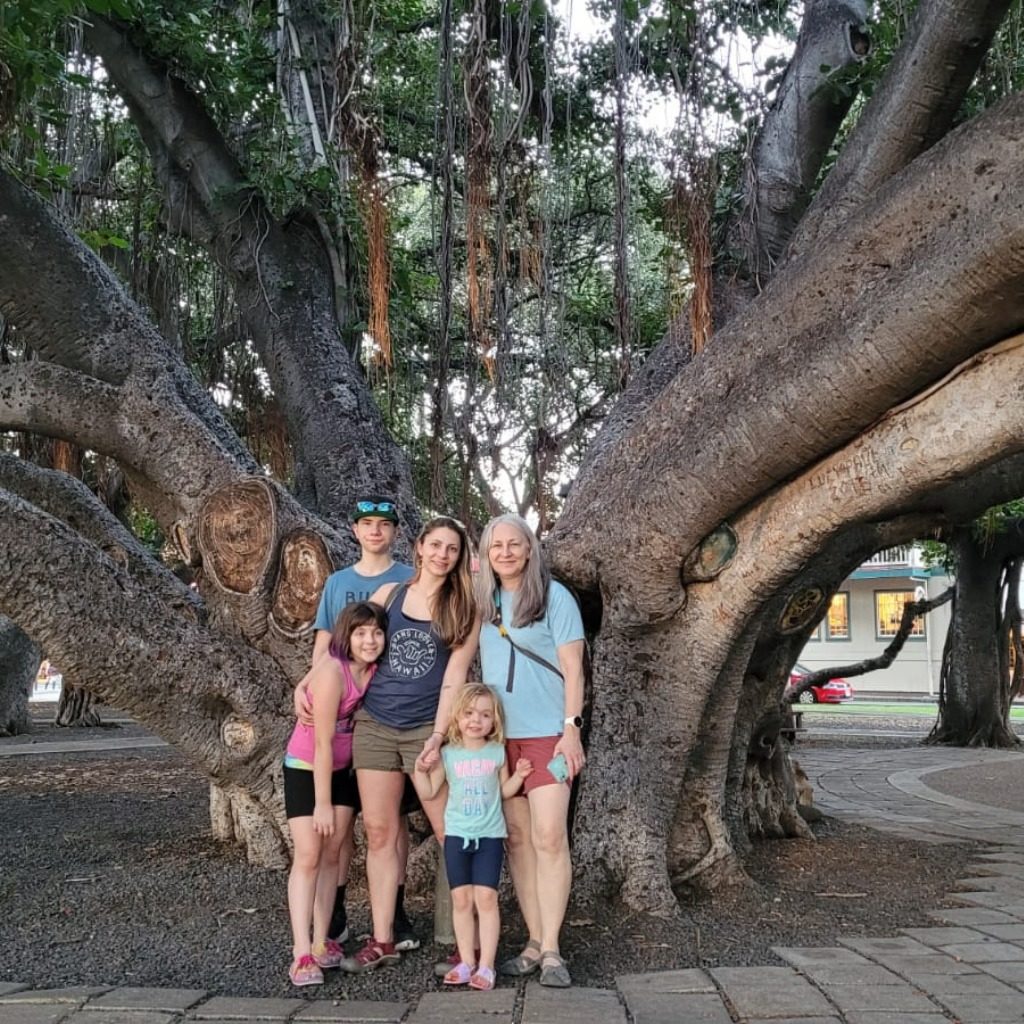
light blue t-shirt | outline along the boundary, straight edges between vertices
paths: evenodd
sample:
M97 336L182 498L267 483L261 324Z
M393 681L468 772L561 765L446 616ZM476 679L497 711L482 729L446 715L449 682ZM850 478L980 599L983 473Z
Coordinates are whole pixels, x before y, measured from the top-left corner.
M507 828L502 808L500 772L505 762L505 750L503 744L492 742L477 750L470 750L458 745L446 744L441 752L449 788L445 814L445 835L466 839L507 838Z
M517 739L561 735L565 729L564 681L553 672L519 652L515 652L515 669L511 692L507 692L509 660L513 648L493 624L484 623L480 635L480 656L484 683L493 689L503 705L507 737ZM547 608L543 618L524 628L512 628L516 593L502 590L500 596L502 620L508 633L519 646L529 650L558 668L557 647L585 638L580 611L572 594L557 581L552 581L549 588Z
M374 576L366 576L357 572L353 565L337 571L329 576L324 587L314 624L316 630L331 631L338 616L347 604L357 601L368 601L373 593L382 585L390 583L401 583L412 577L414 570L406 564L395 562L385 571Z

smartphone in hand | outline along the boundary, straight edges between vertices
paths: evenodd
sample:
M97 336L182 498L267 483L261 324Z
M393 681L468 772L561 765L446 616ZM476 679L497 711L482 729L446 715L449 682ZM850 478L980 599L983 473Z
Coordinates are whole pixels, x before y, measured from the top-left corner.
M547 769L552 776L559 782L567 782L569 779L569 768L565 756L559 752L547 765Z

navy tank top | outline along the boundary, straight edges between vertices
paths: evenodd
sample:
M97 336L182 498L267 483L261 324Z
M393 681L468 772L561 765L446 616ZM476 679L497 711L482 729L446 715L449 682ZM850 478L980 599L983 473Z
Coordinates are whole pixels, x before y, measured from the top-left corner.
M438 706L442 681L451 653L430 622L409 617L402 608L408 585L402 583L388 611L387 651L374 676L372 686L367 688L363 704L364 711L381 724L398 729L409 729L434 722Z

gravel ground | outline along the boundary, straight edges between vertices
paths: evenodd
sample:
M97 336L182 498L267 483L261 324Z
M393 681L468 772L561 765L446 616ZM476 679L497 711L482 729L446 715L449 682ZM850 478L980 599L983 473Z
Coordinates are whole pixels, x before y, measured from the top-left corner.
M283 874L253 868L211 839L206 810L207 784L170 748L101 754L81 752L0 759L0 979L44 987L94 983L195 987L221 994L272 996L292 994L286 976L290 945ZM894 928L930 924L925 911L940 905L969 860L972 846L935 846L903 841L827 819L817 826L818 841L763 842L747 864L754 883L743 889L696 902L683 900L688 920L682 925L571 908L564 949L578 984L608 986L617 974L652 968L778 963L768 951L772 944L831 945L840 933L892 934ZM426 943L395 968L353 978L329 977L323 996L408 999L436 986L431 967L440 950ZM429 933L431 908L427 899L412 899L408 906L421 935ZM349 898L356 925L367 922L363 893L357 889ZM510 907L502 950L513 953L518 921Z

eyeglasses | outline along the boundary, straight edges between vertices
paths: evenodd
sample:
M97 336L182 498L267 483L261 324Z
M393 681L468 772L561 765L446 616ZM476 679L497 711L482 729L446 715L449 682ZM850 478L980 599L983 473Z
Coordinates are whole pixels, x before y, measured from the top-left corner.
M392 502L388 501L376 502L362 500L356 502L356 509L359 513L368 514L375 512L386 514L394 514L396 511L396 505Z

